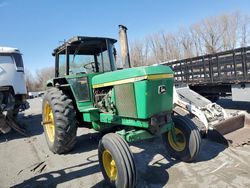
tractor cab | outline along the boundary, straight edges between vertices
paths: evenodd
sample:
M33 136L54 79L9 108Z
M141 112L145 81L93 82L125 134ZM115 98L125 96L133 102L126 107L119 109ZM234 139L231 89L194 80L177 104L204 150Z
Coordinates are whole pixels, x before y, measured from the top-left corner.
M115 39L108 38L94 37L76 36L63 43L62 45L55 49L52 55L55 56L55 77L52 82L48 82L47 86L52 86L63 87L63 90L68 90L71 94L75 101L79 110L89 107L93 106L93 103L92 78L97 75L107 72L115 71L116 69L115 58L116 60L116 50L113 44L117 42Z
M55 62L55 77L63 77L68 75L81 74L88 74L108 72L116 70L115 59L116 55L116 51L114 47L115 39L95 37L76 36L70 39L60 46L54 50Z

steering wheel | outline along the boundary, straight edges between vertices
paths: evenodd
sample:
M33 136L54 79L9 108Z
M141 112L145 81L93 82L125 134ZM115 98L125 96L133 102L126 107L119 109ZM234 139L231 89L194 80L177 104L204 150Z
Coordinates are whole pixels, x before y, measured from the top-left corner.
M95 71L95 62L91 62L89 63L88 63L83 66L84 68L90 70L91 68L94 73ZM90 68L90 66L91 66L91 67Z

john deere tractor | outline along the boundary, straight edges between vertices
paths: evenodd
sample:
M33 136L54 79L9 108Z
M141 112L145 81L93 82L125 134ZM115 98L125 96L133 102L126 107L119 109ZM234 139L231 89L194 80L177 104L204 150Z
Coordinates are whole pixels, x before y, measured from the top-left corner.
M75 146L77 128L86 127L102 132L104 136L99 142L98 153L100 168L105 179L111 186L124 187L135 187L136 183L136 169L133 155L128 144L129 143L150 138L157 136L162 136L167 151L171 156L184 161L192 161L197 157L200 146L200 135L195 125L179 116L174 117L175 123L173 123L172 115L173 101L173 72L169 67L160 65L156 66L147 66L117 70L115 62L116 55L116 51L114 47L115 39L108 38L76 36L70 39L54 50L53 54L55 57L55 77L47 83L48 89L43 100L43 126L47 143L50 150L55 153L60 154L70 151Z

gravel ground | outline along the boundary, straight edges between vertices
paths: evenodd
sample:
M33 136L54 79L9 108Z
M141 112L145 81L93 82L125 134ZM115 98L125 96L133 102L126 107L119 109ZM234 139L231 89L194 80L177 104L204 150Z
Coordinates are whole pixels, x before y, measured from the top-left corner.
M97 149L99 134L84 128L78 130L78 141L74 150L66 155L58 155L51 153L48 149L43 132L41 124L41 98L29 99L30 109L19 115L19 121L24 124L29 133L29 137L23 137L14 132L4 135L0 135L0 188L11 187L108 187L103 180L99 167L97 156ZM159 137L150 140L134 143L131 146L136 162L138 174L138 180L137 187L183 187L187 188L204 187L250 187L250 146L246 146L238 148L227 148L222 145L211 142L205 139L202 140L202 149L199 157L197 161L193 163L186 163L174 160L166 156L164 148ZM229 112L241 109L250 112L250 107L249 103L235 103L228 99L223 99L218 102L227 108Z

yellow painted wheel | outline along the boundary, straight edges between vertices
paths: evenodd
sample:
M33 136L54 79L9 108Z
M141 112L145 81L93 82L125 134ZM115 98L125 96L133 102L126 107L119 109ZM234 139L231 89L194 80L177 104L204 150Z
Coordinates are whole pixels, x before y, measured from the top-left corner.
M100 168L103 175L104 179L110 186L111 187L119 187L134 188L136 184L136 171L134 159L132 152L130 150L129 146L123 138L115 133L109 133L105 135L104 135L100 141L98 147L98 157L100 164Z
M185 116L177 115L173 115L174 129L171 130L166 133L162 134L163 145L164 143L166 150L166 151L171 158L173 158L187 162L190 162L195 160L199 153L200 149L201 138L200 135L199 131L197 127L192 121L192 120Z
M106 149L105 149L102 154L102 157L103 165L107 175L110 179L110 180L115 181L117 177L117 169L116 164L110 152Z
M174 139L171 131L168 132L167 137L169 143L171 147L175 150L179 152L183 151L185 148L187 143L186 140L184 133L179 129L177 128L175 128L176 140Z
M47 101L44 106L43 112L44 116L43 115L44 119L43 122L46 132L47 135L50 142L53 143L55 139L55 131L54 118L52 109L49 103Z
M43 126L45 138L49 148L53 153L60 154L66 153L71 150L74 146L76 142L76 134L77 128L76 113L73 105L73 101L60 90L57 88L52 88L45 92L43 99L42 110L42 114Z

